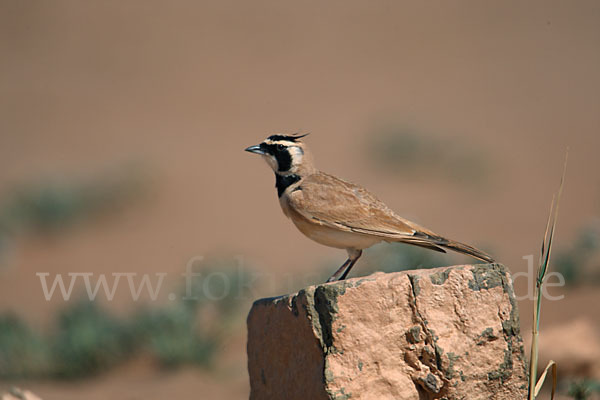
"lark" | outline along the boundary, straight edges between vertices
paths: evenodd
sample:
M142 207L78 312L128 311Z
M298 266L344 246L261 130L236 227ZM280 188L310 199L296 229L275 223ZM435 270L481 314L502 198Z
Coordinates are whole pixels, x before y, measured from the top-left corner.
M270 136L258 145L247 147L246 151L260 155L275 173L275 184L280 205L283 212L305 236L323 245L346 250L349 257L344 263L326 282L344 280L361 255L363 250L381 242L401 242L445 253L445 249L465 254L489 263L495 262L491 256L471 246L445 238L417 224L399 216L365 188L318 170L315 166L309 150L301 140L305 135L291 135L277 134Z

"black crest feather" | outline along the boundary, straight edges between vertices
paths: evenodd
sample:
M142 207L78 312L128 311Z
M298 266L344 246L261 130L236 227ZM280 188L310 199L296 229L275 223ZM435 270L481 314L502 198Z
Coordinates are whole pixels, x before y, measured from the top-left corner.
M274 141L280 141L284 140L287 141L296 142L300 139L310 134L308 133L300 135L298 134L291 135L279 134L272 135L268 137L269 140Z

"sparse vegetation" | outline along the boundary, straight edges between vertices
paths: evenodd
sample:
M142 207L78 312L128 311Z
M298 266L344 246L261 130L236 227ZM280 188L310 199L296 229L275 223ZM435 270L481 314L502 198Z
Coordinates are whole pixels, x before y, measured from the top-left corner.
M119 318L87 299L75 302L59 313L57 324L52 331L43 334L36 332L22 320L13 315L0 316L0 378L16 378L49 377L72 379L88 376L101 372L140 353L149 354L163 367L173 367L183 364L191 364L210 367L228 330L233 326L234 317L239 314L243 300L239 291L247 277L244 272L215 268L202 271L202 276L209 276L212 271L218 273L224 279L198 280L201 284L194 287L191 294L192 299L182 297L167 306L145 307L134 312L129 316ZM205 293L219 293L218 299L212 300ZM224 288L222 282L227 282L228 287Z
M577 237L570 248L559 251L555 258L554 264L557 271L562 274L567 285L576 285L584 283L600 283L599 267L600 259L600 224L597 220L581 229Z
M105 176L97 178L93 178L86 182L79 182L67 183L58 181L24 185L14 188L11 196L3 199L0 205L0 231L15 233L24 231L44 233L55 233L61 229L91 217L117 209L139 194L145 183L140 173L127 173L114 176Z
M593 393L600 393L600 382L593 380L582 380L580 381L570 382L567 390L567 394L575 400L588 400Z
M197 320L195 307L190 307L180 303L173 306L156 309L146 309L139 313L135 321L134 329L137 337L143 344L144 350L153 355L160 364L165 367L172 367L182 364L193 364L205 366L209 366L217 349L219 338L209 333L207 328Z
M135 336L142 341L145 350L154 355L160 364L167 367L183 364L192 364L204 366L210 366L226 331L235 325L245 298L242 292L245 282L249 279L247 270L234 268L224 263L213 260L213 265L202 272L203 279L195 280L191 288L183 288L180 296L182 300L171 305L160 308L145 308L139 311L134 319L134 328Z
M403 243L394 243L392 244L383 244L375 246L366 254L366 259L364 263L366 267L362 271L361 275L371 273L378 271L387 272L396 272L411 269L427 269L459 264L463 262L468 263L480 263L482 262L468 256L456 253L450 250L445 253L438 252L431 250ZM481 249L485 246L479 246Z
M363 270L364 274L380 271L385 272L397 272L412 269L433 268L455 264L456 255L449 253L445 254L407 244L398 243L392 244L385 244L374 246L372 251L367 254L365 265L377 268L370 271L367 267L367 272Z
M33 377L46 375L48 371L49 349L45 340L14 314L7 314L0 317L0 377L9 378Z
M86 376L105 370L128 358L133 350L134 338L127 322L118 319L99 307L97 303L84 300L74 304L60 313L57 332L50 338L49 343L51 359L52 374L60 378L74 378Z
M10 251L11 243L21 234L28 233L33 234L54 235L77 223L91 220L100 216L104 216L120 209L139 197L146 187L148 181L142 173L130 170L113 175L109 175L93 178L85 182L74 182L68 183L56 181L21 185L12 189L10 195L0 200L0 267L5 264L4 259Z
M491 172L488 160L471 146L443 139L423 132L419 132L405 127L390 124L377 127L369 137L370 158L375 165L382 167L382 170L396 174L401 173L415 174L415 172L435 175L468 185L478 185L484 183Z

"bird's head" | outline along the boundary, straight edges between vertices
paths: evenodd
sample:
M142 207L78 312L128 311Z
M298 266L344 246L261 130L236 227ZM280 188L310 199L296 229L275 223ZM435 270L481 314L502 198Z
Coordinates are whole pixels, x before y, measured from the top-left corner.
M307 147L299 140L309 134L299 135L292 135L276 134L270 136L258 145L251 146L245 149L245 151L261 155L277 175L289 175L291 174L302 175L313 172L312 162Z

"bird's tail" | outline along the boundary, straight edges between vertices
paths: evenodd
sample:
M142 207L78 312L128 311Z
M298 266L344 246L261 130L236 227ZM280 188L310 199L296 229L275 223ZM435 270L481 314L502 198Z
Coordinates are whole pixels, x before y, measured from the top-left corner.
M406 240L401 240L408 243L444 252L444 249L448 249L456 252L465 254L489 263L494 263L495 261L490 255L469 245L447 239L436 235L427 234L422 232L415 232L415 234Z

